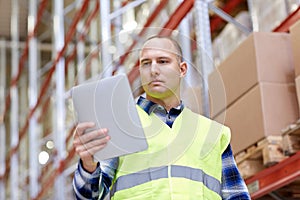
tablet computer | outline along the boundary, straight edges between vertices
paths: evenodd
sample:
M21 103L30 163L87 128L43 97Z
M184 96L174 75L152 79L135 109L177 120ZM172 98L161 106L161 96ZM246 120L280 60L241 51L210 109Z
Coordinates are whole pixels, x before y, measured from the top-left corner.
M76 116L78 122L94 122L96 126L94 129L104 128L108 128L111 139L110 140L105 148L95 154L94 157L97 160L102 160L141 151L147 149L148 147L147 141L140 121L128 79L125 73L84 84L73 87L71 92L72 96L73 104Z

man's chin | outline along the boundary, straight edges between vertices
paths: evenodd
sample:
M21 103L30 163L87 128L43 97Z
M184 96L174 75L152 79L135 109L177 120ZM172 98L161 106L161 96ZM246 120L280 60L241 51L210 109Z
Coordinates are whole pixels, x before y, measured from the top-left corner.
M151 90L153 91L149 91L147 94L153 98L160 99L165 98L163 97L167 96L167 92L164 90Z
M153 87L155 88L151 88L148 92L150 94L152 95L150 96L155 95L159 95L159 96L165 93L166 92L163 88L159 87Z

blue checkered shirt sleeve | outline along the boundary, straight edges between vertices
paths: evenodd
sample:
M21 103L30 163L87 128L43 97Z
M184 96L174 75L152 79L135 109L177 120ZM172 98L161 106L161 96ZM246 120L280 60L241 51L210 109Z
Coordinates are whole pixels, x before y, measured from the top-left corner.
M252 199L250 198L248 190L244 181L239 172L235 161L233 155L230 144L222 155L222 199L227 200L248 200Z
M109 192L109 187L111 186L112 182L115 172L115 170L118 165L118 158L112 158L114 159L110 159L102 161L101 162L101 166L98 162L98 165L96 169L92 174L88 172L83 169L81 161L79 161L77 170L75 170L73 181L73 187L74 195L76 199L85 200L91 200L104 199L107 195Z

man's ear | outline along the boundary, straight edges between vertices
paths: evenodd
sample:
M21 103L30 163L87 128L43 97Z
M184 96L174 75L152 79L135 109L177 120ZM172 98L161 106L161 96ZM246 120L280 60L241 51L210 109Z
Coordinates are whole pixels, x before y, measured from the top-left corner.
M186 75L187 71L187 63L183 61L183 62L180 63L180 77L184 77Z

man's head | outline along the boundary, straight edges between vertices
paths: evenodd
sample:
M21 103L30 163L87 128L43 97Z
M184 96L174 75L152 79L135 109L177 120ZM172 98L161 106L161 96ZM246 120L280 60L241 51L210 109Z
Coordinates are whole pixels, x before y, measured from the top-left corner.
M178 62L182 62L183 61L182 56L182 51L181 47L177 41L171 37L167 36L163 36L155 35L150 37L143 43L145 44L149 41L153 39L166 39L170 41L173 45L175 49L169 49L169 51L173 51L174 55L175 53L178 59Z
M180 98L180 85L181 79L185 76L187 69L187 64L182 61L182 52L180 47L178 43L173 39L169 37L155 36L147 39L142 48L140 54L140 74L143 87L149 99L158 99L163 100L167 98Z

